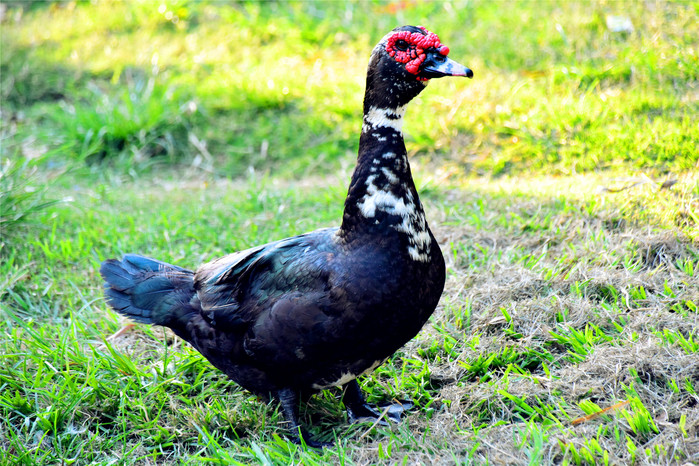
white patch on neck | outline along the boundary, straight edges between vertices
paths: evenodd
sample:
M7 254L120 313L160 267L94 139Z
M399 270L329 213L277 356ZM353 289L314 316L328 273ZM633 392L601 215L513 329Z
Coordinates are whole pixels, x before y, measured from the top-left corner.
M410 245L407 252L414 261L429 262L429 252L431 245L431 239L427 227L427 223L422 209L417 206L410 191L406 189L406 197L397 197L391 192L380 189L373 183L378 174L371 174L366 181L366 193L358 203L359 211L365 218L375 218L377 210L402 217L402 223L391 225L395 230L406 234ZM384 174L390 183L391 181L390 175L397 179L394 174L387 170Z
M382 167L381 169L382 173L386 176L387 179L390 184L397 184L399 180L399 178L392 172L386 167Z
M407 106L400 106L396 108L380 108L372 106L364 116L363 132L368 132L371 128L384 127L392 128L401 134L402 131L403 117Z

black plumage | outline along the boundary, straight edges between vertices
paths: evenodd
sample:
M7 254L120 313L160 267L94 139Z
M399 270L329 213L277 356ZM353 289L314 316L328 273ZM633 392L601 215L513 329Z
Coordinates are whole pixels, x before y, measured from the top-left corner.
M444 287L445 267L442 253L427 224L411 174L400 126L407 103L424 89L428 79L443 76L473 76L470 70L445 57L448 52L435 35L422 28L405 26L388 33L374 49L369 64L358 160L346 198L341 228L323 229L232 254L203 265L195 272L137 255L127 255L121 260L106 260L100 270L105 281L107 301L115 310L139 322L169 327L241 386L257 394L280 400L294 440L299 440L298 396L334 386L345 386L344 402L352 418L378 417L379 413L364 402L355 377L374 369L417 334L436 307ZM400 418L400 405L389 410L393 419ZM304 434L307 444L318 445Z

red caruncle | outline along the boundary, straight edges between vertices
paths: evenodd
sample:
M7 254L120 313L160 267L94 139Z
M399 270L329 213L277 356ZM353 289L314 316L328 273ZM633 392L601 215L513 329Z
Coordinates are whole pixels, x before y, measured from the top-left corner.
M441 43L439 37L425 28L420 27L425 33L402 31L397 32L390 36L387 41L386 49L390 56L400 63L404 63L406 69L409 73L417 75L422 64L426 58L425 49L434 48L441 54L445 56L449 54L449 48ZM397 41L404 41L408 47L396 47ZM418 76L417 80L428 80Z

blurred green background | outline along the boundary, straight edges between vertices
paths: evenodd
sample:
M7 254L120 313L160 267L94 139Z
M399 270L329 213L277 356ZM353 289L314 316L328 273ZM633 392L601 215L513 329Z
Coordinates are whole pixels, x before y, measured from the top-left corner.
M438 33L451 50L451 56L474 69L474 81L435 80L409 112L406 135L409 152L468 174L566 173L613 168L641 168L659 171L696 169L699 157L698 23L696 2L415 2L216 2L196 1L144 2L7 2L3 4L1 80L3 157L38 157L50 151L53 165L105 162L131 168L144 163L196 163L225 176L241 176L251 167L294 178L352 165L357 147L366 63L373 45L389 30L400 24L421 24Z

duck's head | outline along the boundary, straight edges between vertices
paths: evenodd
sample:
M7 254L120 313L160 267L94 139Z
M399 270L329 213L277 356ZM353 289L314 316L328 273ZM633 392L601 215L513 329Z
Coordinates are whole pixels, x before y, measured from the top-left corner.
M381 39L374 49L369 63L367 79L367 92L365 98L365 106L392 107L404 105L417 95L423 89L430 79L451 76L473 77L473 72L466 67L447 57L450 49L442 43L437 35L420 26L401 26L393 30Z
M372 61L376 60L391 65L398 75L407 80L418 81L425 83L430 79L451 76L473 77L473 72L466 67L447 57L449 53L449 48L441 42L437 35L420 26L402 26L395 29L385 36L374 49L372 56Z

